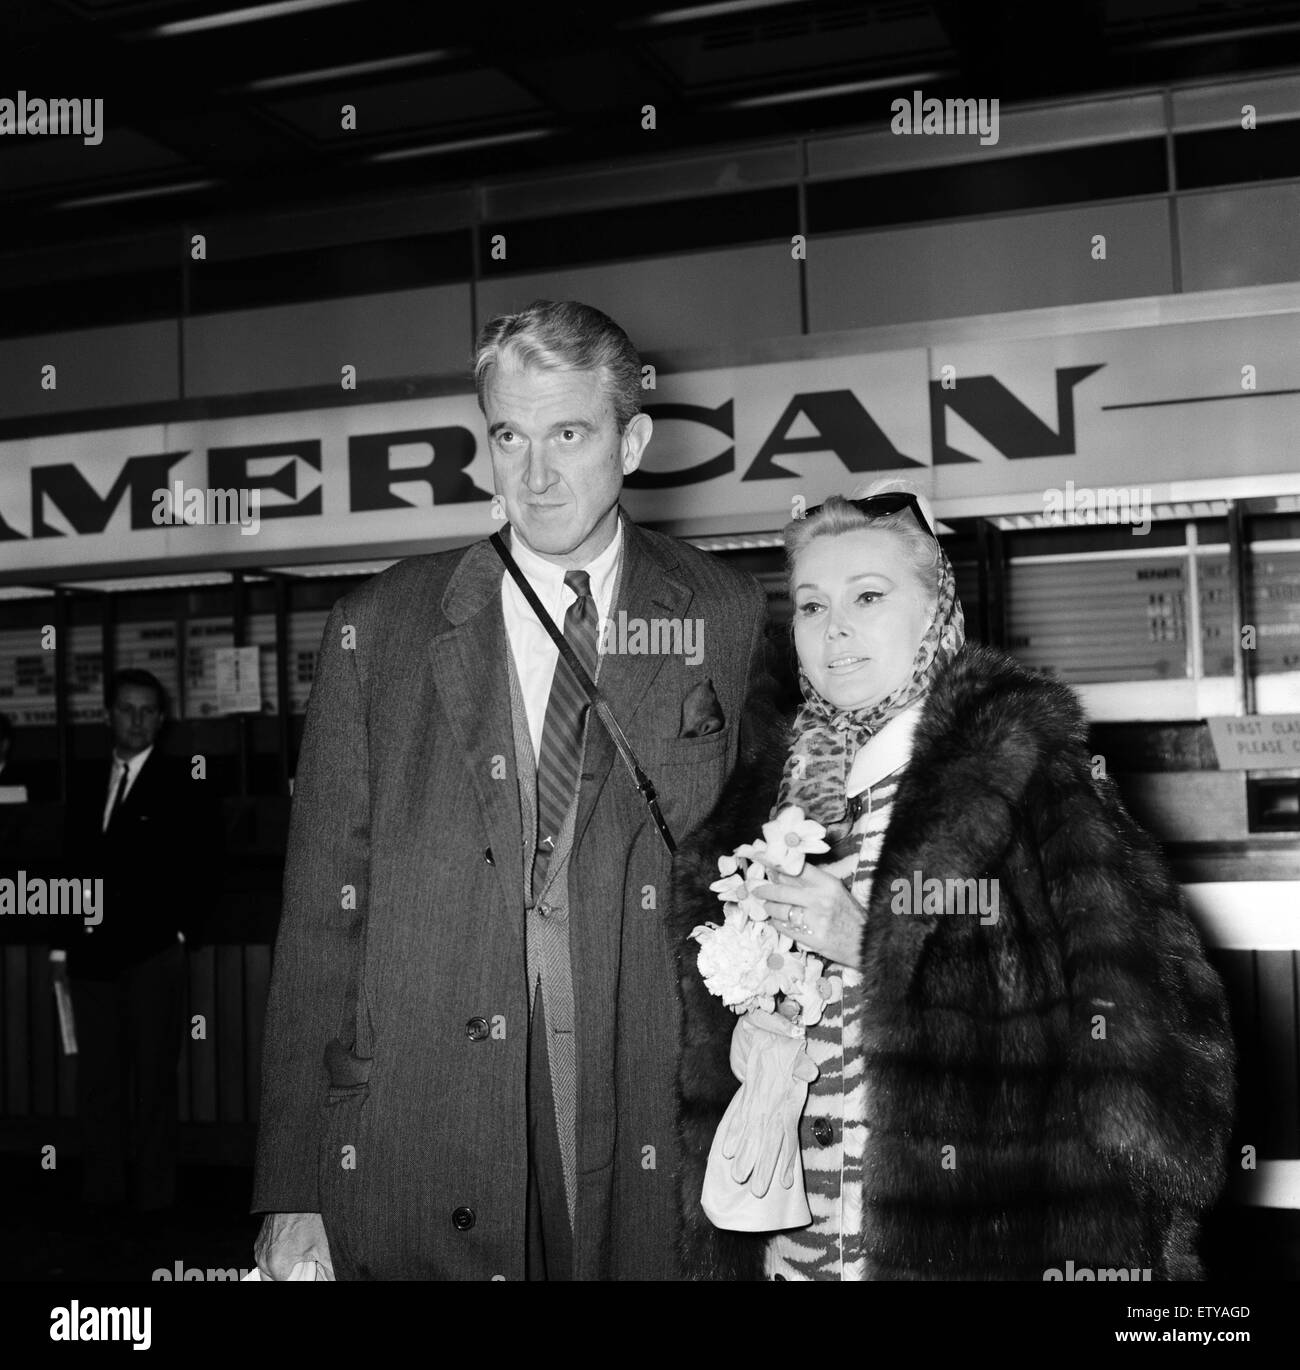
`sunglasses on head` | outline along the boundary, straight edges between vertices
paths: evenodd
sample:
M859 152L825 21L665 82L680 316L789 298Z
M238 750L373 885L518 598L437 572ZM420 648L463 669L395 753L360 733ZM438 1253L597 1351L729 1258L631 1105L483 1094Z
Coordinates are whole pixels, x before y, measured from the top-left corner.
M846 501L870 518L882 517L910 510L922 530L937 541L937 536L926 520L916 495L906 492L888 492ZM811 517L820 511L824 506L820 504L807 510L804 517Z

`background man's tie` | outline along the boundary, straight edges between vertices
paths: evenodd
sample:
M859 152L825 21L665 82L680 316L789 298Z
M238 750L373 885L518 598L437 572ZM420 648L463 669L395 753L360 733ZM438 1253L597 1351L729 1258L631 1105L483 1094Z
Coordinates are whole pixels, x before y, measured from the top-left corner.
M126 795L126 789L129 773L129 767L124 763L121 776L109 814L103 830L107 832L117 818Z
M557 659L541 740L537 785L538 839L532 874L532 900L538 899L563 821L577 788L582 755L583 727L590 702L562 659ZM564 583L578 596L565 615L564 636L589 674L594 676L597 659L597 610L590 593L588 572L572 569L565 574Z

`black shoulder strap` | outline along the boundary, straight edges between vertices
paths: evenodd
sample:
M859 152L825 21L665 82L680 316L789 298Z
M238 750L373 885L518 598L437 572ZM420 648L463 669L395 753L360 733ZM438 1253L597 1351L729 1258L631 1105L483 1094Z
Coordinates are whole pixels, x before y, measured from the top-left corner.
M660 809L654 786L642 769L608 703L538 598L532 587L515 562L501 534L492 533L490 540L506 568L521 590L538 619L555 643L563 660L582 689L606 729L644 800L669 854L675 853L675 843Z

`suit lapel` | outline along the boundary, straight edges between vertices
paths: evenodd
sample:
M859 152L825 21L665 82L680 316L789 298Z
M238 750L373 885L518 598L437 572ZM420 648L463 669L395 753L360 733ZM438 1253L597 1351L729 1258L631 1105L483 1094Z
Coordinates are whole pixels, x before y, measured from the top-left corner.
M522 843L515 750L507 665L502 655L509 651L500 601L502 565L487 542L471 545L449 582L441 607L452 625L434 638L428 649L436 687L466 761L485 822L494 868L510 907L521 900L518 854Z
M628 624L659 618L684 618L695 592L673 573L678 565L675 556L660 553L640 529L623 516L624 547L616 597L611 607L610 632L615 649L619 644L620 611ZM663 654L624 654L616 650L602 655L597 682L616 719L625 732L649 694L665 660ZM588 723L579 798L572 839L574 847L580 841L613 765L623 766L605 728L594 715Z

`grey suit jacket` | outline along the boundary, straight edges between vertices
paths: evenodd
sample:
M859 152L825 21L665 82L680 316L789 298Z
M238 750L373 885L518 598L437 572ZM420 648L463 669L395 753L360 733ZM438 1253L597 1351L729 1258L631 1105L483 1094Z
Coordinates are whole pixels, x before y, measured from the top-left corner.
M488 543L403 562L339 600L326 626L299 760L267 1022L253 1211L321 1211L340 1278L522 1278L527 1167L525 1085L528 1014L519 796L500 591L503 568ZM580 1279L677 1277L675 1070L679 1018L673 957L663 929L672 862L603 728L590 727L567 867L578 1062L576 1273ZM765 669L763 592L755 582L696 549L625 522L624 569L613 617L700 620L704 659L692 665L682 655L616 654L602 661L600 685L654 783L671 830L682 837L707 815L735 761L747 711L771 712L771 682ZM683 699L703 679L711 679L726 726L706 736L681 737ZM324 1062L326 1044L337 1037L349 1048ZM357 1011L346 1010L348 981L356 984Z

